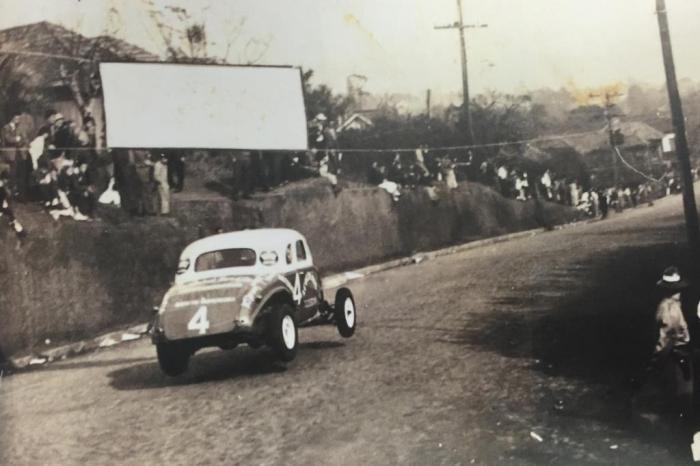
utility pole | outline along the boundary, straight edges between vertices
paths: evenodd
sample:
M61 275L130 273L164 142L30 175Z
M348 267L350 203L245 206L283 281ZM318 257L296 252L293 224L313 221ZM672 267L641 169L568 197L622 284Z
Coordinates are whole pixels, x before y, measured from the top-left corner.
M618 155L618 147L620 143L613 127L613 118L622 115L611 113L614 106L613 99L622 96L623 94L616 92L612 92L606 91L604 95L591 93L588 97L595 98L604 97L604 115L606 120L609 142L611 150L611 159L613 171L613 182L614 186L618 186L619 180Z
M457 0L458 11L459 15L459 20L450 25L440 26L435 26L434 29L458 29L459 33L460 45L461 55L460 53L462 74L463 100L463 104L462 109L467 126L468 144L474 144L474 137L471 113L469 105L470 101L468 80L467 57L465 38L465 29L472 28L484 28L489 26L486 24L475 24L465 25L463 21L463 13L461 0Z
M613 128L613 118L619 115L612 115L612 108L614 107L613 98L622 96L622 94L617 92L613 93L607 92L605 94L605 111L604 111L607 122L608 135L612 153L612 162L614 186L618 187L619 181L618 152L618 141Z
M426 95L426 110L427 118L430 119L431 115L431 90L427 88Z
M656 0L656 9L660 35L669 101L674 129L676 145L676 152L682 181L684 209L688 241L693 263L697 269L700 258L700 234L698 224L698 217L695 199L693 181L689 157L689 152L686 134L684 117L677 82L668 21L665 0Z

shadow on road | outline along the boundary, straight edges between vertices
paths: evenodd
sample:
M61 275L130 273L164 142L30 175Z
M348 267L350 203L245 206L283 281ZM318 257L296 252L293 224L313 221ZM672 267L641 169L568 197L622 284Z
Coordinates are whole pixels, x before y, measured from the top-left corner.
M515 287L510 295L493 297L490 310L467 324L460 333L444 341L468 346L478 350L492 351L507 357L533 359L532 369L549 376L583 381L585 387L594 387L590 392L563 392L545 401L542 410L552 410L553 404L560 402L563 408L557 415L563 418L599 421L675 451L669 455L682 462L689 451L689 441L672 429L671 422L658 422L659 418L669 420L667 409L658 399L665 396L658 392L642 394L642 388L648 388L650 384L635 383L649 359L655 340L655 283L663 269L670 264L677 264L683 270L691 270L684 244L677 241L685 236L678 226L666 225L662 227L651 226L643 229L623 229L600 232L602 236L619 235L623 240L610 248L610 238L601 238L597 232L589 233L591 249L595 250L597 241L609 243L586 262L543 271L526 286ZM697 300L698 292L694 290L691 295Z
M228 351L210 351L196 354L190 361L188 372L175 378L164 375L155 359L149 359L150 362L126 367L109 373L110 385L117 390L132 390L155 389L219 381L245 377L261 376L285 372L288 367L277 360L274 354L266 348L260 349L253 349L245 346ZM332 341L300 342L299 353L310 350L321 350L343 347L344 343Z
M57 371L94 368L114 366L119 365L132 364L147 361L152 361L154 358L120 358L116 359L92 360L69 362L60 362L58 363L45 365L39 369L42 371Z

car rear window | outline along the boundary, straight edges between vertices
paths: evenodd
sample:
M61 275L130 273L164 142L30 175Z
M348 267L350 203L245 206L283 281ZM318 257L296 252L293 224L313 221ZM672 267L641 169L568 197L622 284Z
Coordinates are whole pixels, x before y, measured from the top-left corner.
M199 272L224 268L254 266L256 262L256 255L255 250L243 248L237 249L226 249L209 252L199 255L195 263L195 271Z

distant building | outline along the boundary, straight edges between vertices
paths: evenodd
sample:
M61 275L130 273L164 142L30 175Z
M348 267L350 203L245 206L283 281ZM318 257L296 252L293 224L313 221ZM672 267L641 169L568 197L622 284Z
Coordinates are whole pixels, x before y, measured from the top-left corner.
M643 182L644 178L638 172L658 178L662 175L667 165L663 160L662 143L664 133L643 122L635 121L619 122L618 129L623 138L616 142L623 160L613 154L610 142L610 137L607 128L603 128L595 132L583 135L563 135L563 138L581 154L586 165L598 184L602 186L610 186L614 184L613 163L617 164L619 176L619 183L624 184L633 184ZM625 162L635 169L626 166Z
M30 91L30 100L26 109L34 118L38 125L43 124L44 110L50 107L63 114L65 118L82 125L82 116L76 97L76 91L80 94L86 108L94 117L97 127L97 134L102 135L104 130L103 106L98 73L100 61L157 61L157 56L123 40L106 35L89 38L56 24L46 21L0 30L0 63L8 72L20 74L22 83ZM0 115L3 120L9 117L6 115Z
M370 118L362 114L358 113L354 113L340 123L338 130L340 132L348 130L360 130L360 131L368 129L374 125Z

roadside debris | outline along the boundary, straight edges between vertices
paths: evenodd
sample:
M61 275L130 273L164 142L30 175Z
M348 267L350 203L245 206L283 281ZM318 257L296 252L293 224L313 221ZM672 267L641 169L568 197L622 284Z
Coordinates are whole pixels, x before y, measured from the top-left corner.
M131 341L138 339L142 336L137 334L131 333L124 333L123 335L122 333L121 340L122 342Z
M543 442L544 440L540 435L533 431L530 432L530 437L539 442Z
M609 448L612 450L616 450L620 447L616 444L613 444L612 446L611 444Z
M110 337L105 337L98 345L98 347L103 348L113 346L117 344L118 342Z
M34 358L30 359L29 364L30 365L39 365L43 364L47 362L47 358L41 357L37 358Z

